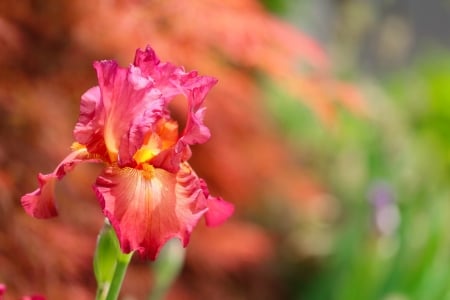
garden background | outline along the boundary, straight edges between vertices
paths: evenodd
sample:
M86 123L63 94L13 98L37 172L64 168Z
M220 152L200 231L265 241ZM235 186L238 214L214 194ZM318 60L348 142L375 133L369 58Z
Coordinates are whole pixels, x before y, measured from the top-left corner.
M0 3L0 282L8 286L5 299L16 299L25 294L43 294L49 299L94 299L95 289L92 260L97 235L103 223L101 211L90 186L100 169L95 166L81 165L57 186L59 217L45 221L28 217L20 205L20 196L37 188L36 174L40 171L49 172L65 156L72 142L72 129L78 117L80 94L97 83L91 62L102 59L116 59L124 67L130 62L136 49L151 45L162 59L217 78L219 82L207 97L206 123L212 130L212 139L206 144L193 147L192 166L208 183L213 194L220 195L237 206L235 215L221 227L209 229L202 225L193 233L182 272L167 294L167 299L450 299L450 236L447 231L450 221L450 2L399 0L382 1L356 0L277 1L273 0L190 1L172 0L128 0L74 1L4 0ZM145 299L155 282L155 265L134 257L123 286L121 299ZM172 110L180 117L185 108L175 100Z

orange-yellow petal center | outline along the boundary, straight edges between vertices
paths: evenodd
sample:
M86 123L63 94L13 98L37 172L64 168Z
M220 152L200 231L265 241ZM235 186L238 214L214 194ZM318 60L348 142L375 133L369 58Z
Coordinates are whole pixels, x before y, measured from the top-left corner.
M174 146L178 138L178 126L177 122L173 120L169 120L161 119L156 125L155 131L149 131L144 138L143 144L140 149L137 150L133 157L137 164L143 168L145 163L148 162L162 151Z

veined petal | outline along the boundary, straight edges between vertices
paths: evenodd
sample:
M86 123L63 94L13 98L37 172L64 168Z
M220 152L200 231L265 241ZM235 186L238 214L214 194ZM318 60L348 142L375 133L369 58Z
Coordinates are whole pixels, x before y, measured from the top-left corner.
M21 203L27 213L32 216L38 218L49 218L57 215L55 204L54 190L55 182L65 176L67 172L71 171L78 163L85 161L101 161L98 159L89 158L89 154L85 148L82 148L70 153L56 168L51 174L43 174L39 173L38 178L39 184L39 188L33 192L25 195L21 198Z
M98 178L94 187L104 213L110 221L118 236L122 250L127 253L136 250L144 257L155 259L162 246L170 239L174 237L179 238L185 247L188 243L191 232L201 216L207 211L206 199L197 177L191 172L190 168L183 168L176 174L147 165L148 168L142 170L130 168L121 169L113 167L107 168Z

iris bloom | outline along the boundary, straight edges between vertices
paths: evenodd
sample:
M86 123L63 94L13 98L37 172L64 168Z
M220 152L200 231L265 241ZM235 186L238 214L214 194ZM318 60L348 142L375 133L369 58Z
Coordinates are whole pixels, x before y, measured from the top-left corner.
M185 73L184 68L160 62L152 48L148 47L144 50L137 49L134 63L127 68L120 67L114 60L95 61L94 66L100 84L86 91L81 99L79 118L74 130L75 141L71 152L56 168L51 174L38 174L39 186L37 190L22 197L21 201L26 213L38 218L49 218L57 215L54 198L54 183L81 162L101 162L106 166L93 186L104 215L108 218L116 232L122 249L126 253L136 250L144 257L154 259L165 242L174 237L179 238L185 247L196 224L204 214L207 226L219 225L233 213L234 206L218 197L210 196L205 182L199 178L187 161L191 157L190 145L204 143L210 138L210 130L202 123L205 109L202 105L209 90L217 81L213 78L199 75L194 71ZM180 134L177 122L171 118L168 105L177 94L187 98L187 114L185 127Z

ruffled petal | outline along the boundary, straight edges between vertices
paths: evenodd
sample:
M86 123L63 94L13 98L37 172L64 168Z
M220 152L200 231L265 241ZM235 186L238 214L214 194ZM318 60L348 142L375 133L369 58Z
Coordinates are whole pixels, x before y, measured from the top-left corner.
M170 239L175 237L180 239L185 247L188 243L191 232L201 216L207 211L206 199L197 177L186 164L176 175L165 170L153 168L149 164L147 169L141 170L130 168L121 169L112 167L107 168L98 178L94 187L104 213L110 221L118 236L122 250L127 253L136 250L144 257L154 260L162 246Z
M80 114L73 133L76 141L81 144L86 146L87 150L91 153L95 153L103 157L107 157L106 145L103 137L103 133L105 118L105 111L101 97L100 88L97 86L90 89L82 95L80 106Z
M153 50L149 46L144 50L137 49L135 58L134 65L141 69L143 74L152 78L154 83L154 86L160 90L162 94L162 98L169 102L175 95L183 95L187 97L188 105L188 113L186 126L177 148L179 148L189 145L203 143L209 139L210 135L209 129L203 124L204 108L201 108L205 98L210 89L217 83L217 79L207 76L199 76L197 71L185 72L183 68L175 66L169 63L161 63Z
M205 221L207 226L216 226L220 225L228 219L233 214L235 209L233 204L224 200L223 198L219 197L214 197L210 195L206 182L202 179L200 179L200 185L207 200L208 211L205 214Z
M43 174L39 173L38 178L39 184L39 188L33 192L25 195L21 198L21 203L27 213L32 216L38 218L49 218L57 215L57 211L55 205L54 188L56 180L58 180L65 176L67 172L71 171L78 163L85 161L100 161L96 159L89 158L89 155L85 148L83 148L72 152L60 163L52 173L48 174Z
M209 128L204 125L203 123L205 108L202 108L197 111L192 110L189 114L184 132L180 140L179 145L188 145L201 144L206 142L211 136Z
M210 90L217 82L216 78L205 76L197 76L189 79L184 85L188 99L188 113L186 125L180 141L181 143L191 145L205 143L210 137L210 131L203 123L205 108L202 106L207 94Z
M189 146L184 146L186 147L180 148L182 152L177 152L177 149L174 147L162 151L150 161L153 166L164 169L172 173L176 173L179 171L181 162L186 161L190 158L192 154Z
M33 192L25 195L21 198L21 203L27 213L32 216L38 218L48 218L53 217L57 215L57 211L55 206L54 191L55 186L55 182L57 178L53 173L45 175L40 173L38 175L39 188Z
M132 166L133 162L132 157L134 153L142 144L143 139L146 133L151 130L155 122L161 118L164 114L164 102L161 98L161 92L154 87L153 79L143 75L139 68L132 66L128 68L120 68L115 61L101 61L93 63L97 73L102 100L105 112L104 123L103 136L110 160L113 162L118 162L119 166Z
M154 51L150 46L147 46L145 50L138 49L136 50L135 59L133 65L137 67L141 70L143 75L152 78L155 88L158 88L166 99L170 99L176 95L182 94L187 95L189 91L192 91L193 89L207 85L212 81L216 82L217 80L211 77L205 76L199 76L197 72L195 71L186 72L183 67L174 65L168 62L161 62Z
M119 67L115 61L110 60L98 61L93 64L97 74L99 85L87 91L82 97L80 112L80 116L74 131L75 139L81 144L86 145L89 152L102 156L106 162L117 163L121 167L135 167L133 155L142 145L144 139L148 132L155 130L155 125L160 119L170 119L168 107L169 102L177 95L184 95L188 102L188 112L186 125L182 135L174 147L173 155L182 155L186 146L205 142L210 136L209 130L203 123L204 108L201 107L207 93L217 80L211 77L199 76L195 71L185 72L183 68L167 63L161 63L152 48L148 47L144 50L137 49L134 63L127 68Z
M148 46L145 50L137 49L133 65L140 69L143 75L153 79L154 87L161 91L162 96L165 100L169 100L175 96L175 95L184 94L184 90L182 84L181 79L186 76L190 76L190 74L185 72L182 67L178 67L167 62L161 62L152 48ZM193 74L194 77L197 74Z

